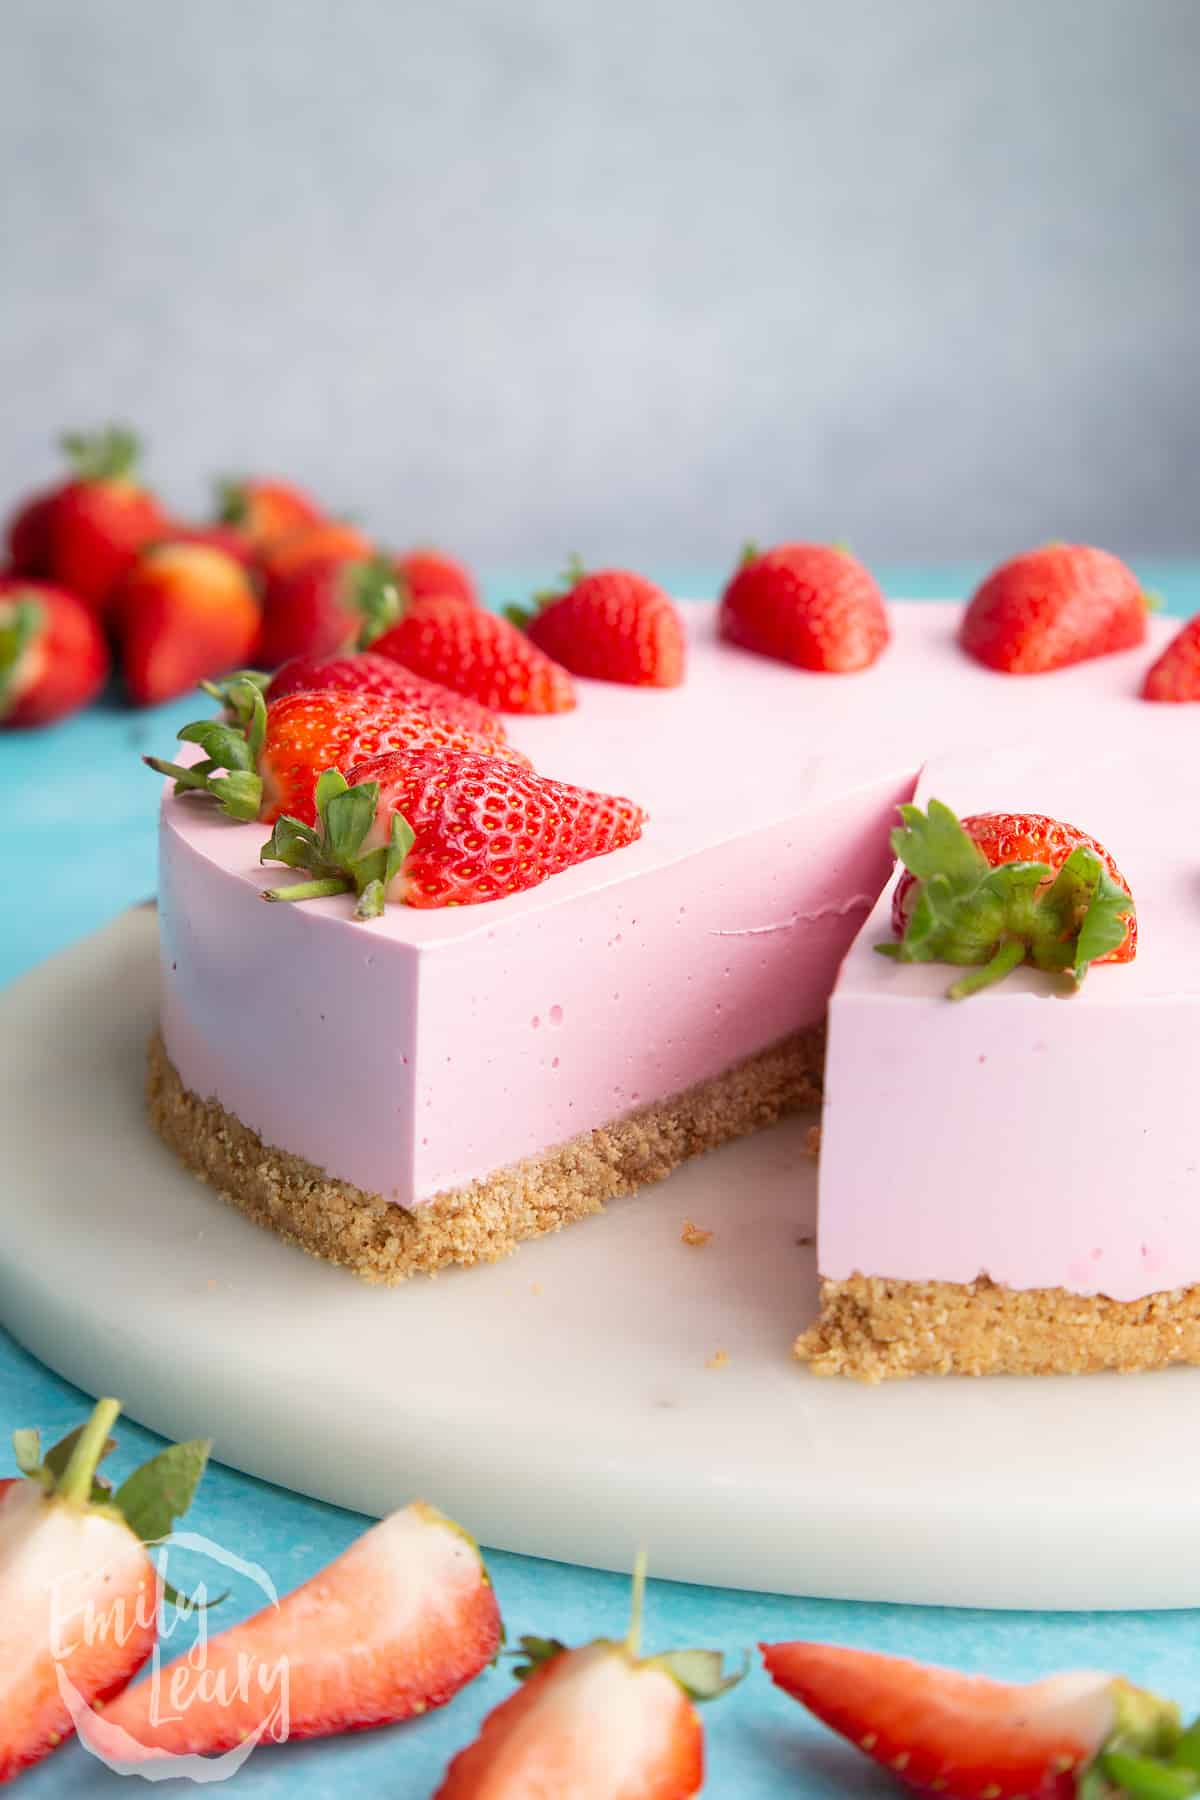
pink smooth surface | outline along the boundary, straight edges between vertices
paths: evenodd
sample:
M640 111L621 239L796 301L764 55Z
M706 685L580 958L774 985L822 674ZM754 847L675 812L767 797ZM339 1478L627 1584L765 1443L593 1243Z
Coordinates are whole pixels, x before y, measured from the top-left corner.
M1043 678L1001 677L970 662L954 643L955 605L894 607L895 640L876 668L850 677L811 675L720 645L712 607L689 607L689 678L682 689L660 693L581 681L579 710L564 717L508 720L509 734L545 774L634 796L651 816L640 843L571 870L520 896L483 906L423 913L393 907L381 921L356 925L346 900L265 907L258 895L283 873L258 866L262 828L231 824L198 802L163 799L161 897L166 1045L188 1086L217 1098L263 1136L363 1188L411 1206L702 1080L822 1015L841 959L888 875L887 827L929 753L1013 741L1044 743L1075 763L1094 735L1181 751L1196 741L1189 708L1152 707L1135 698L1141 673L1170 634L1170 621L1154 621L1143 649Z
M1200 1280L1200 1142L1195 1095L1195 1060L1200 1034L1200 769L1155 754L1128 751L1100 728L1095 748L1073 758L1029 748L935 760L922 772L917 802L937 796L962 813L1001 810L1048 812L1093 833L1114 855L1138 903L1139 949L1134 963L1093 967L1079 991L1033 970L1018 970L998 987L956 1004L944 997L955 972L941 965L901 966L875 953L874 944L891 939L890 882L844 962L831 1003L819 1187L819 1263L822 1275L841 1280L856 1272L901 1279L966 1282L983 1273L1014 1287L1057 1287L1127 1300Z

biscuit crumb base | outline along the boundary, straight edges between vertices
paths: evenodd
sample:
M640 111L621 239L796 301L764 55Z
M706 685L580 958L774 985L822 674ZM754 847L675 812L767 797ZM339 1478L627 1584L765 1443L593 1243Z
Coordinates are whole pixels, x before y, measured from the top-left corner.
M525 1240L602 1210L607 1202L666 1176L689 1158L774 1123L788 1113L819 1103L824 1054L824 1025L818 1024L675 1096L409 1211L335 1179L301 1157L263 1143L258 1135L213 1099L204 1099L184 1087L157 1032L149 1045L147 1097L152 1126L190 1169L244 1214L315 1256L343 1265L368 1282L392 1284L454 1264L496 1261Z
M843 1375L870 1383L918 1374L1080 1374L1107 1370L1127 1372L1160 1368L1176 1363L1200 1363L1200 1285L1120 1303L1102 1295L1078 1295L1061 1288L1017 1290L998 1285L985 1276L966 1284L902 1281L856 1275L845 1281L821 1280L821 1312L815 1324L795 1341L795 1353L817 1375Z

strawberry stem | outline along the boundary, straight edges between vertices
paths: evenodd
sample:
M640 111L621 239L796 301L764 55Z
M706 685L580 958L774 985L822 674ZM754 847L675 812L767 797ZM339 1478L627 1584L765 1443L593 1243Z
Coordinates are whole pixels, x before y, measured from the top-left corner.
M631 1612L630 1624L625 1643L625 1647L630 1658L636 1660L639 1656L644 1612L647 1566L647 1553L644 1547L637 1552L632 1579Z
M947 992L950 999L957 1000L968 997L1001 980L1024 960L1027 948L1021 939L1013 937L1003 942L988 963L972 970L951 985Z
M285 901L294 902L333 896L350 891L353 884L350 880L337 877L330 877L293 885L285 888L272 888L263 891L262 898L268 902Z
M96 1470L107 1445L110 1431L121 1411L121 1403L116 1399L102 1398L97 1403L90 1418L80 1432L56 1491L60 1498L81 1505L86 1504L90 1498Z

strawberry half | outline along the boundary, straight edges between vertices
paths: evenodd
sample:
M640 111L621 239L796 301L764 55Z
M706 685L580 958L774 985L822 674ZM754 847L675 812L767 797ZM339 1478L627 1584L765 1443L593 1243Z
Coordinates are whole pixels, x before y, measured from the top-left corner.
M433 681L429 681L388 658L367 651L343 656L289 658L271 677L262 679L272 701L298 691L328 690L386 699L423 710L445 723L454 723L481 736L504 741L505 733L501 720L485 707Z
M145 1543L164 1537L189 1504L206 1464L209 1444L197 1442L166 1449L112 1493L95 1471L113 1445L108 1434L119 1413L119 1402L103 1399L87 1423L42 1455L37 1431L14 1433L14 1450L24 1478L5 1483L0 1494L0 1783L53 1751L72 1731L71 1714L63 1694L64 1681L87 1706L118 1693L151 1653L157 1636L158 1579Z
M139 449L136 437L127 430L115 428L93 436L71 435L62 443L76 470L75 478L59 489L49 515L47 573L52 580L106 613L120 583L143 547L163 537L170 524L158 501L140 483L137 476Z
M427 710L386 699L331 690L293 693L267 705L257 684L245 678L226 685L225 696L234 718L201 720L179 730L180 740L200 745L205 758L187 767L148 757L142 759L157 772L174 778L176 793L205 792L216 798L228 816L270 824L286 813L309 825L316 819L316 778L327 769L347 771L368 758L391 752L461 751L504 760L525 769L529 764L523 754L493 737L480 735L457 723L435 717Z
M1181 1732L1177 1707L1116 1677L1091 1671L1067 1673L1025 1685L1008 1684L855 1649L797 1642L760 1646L768 1672L777 1685L916 1793L960 1800L1097 1800L1126 1794L1140 1800L1178 1800L1200 1791L1200 1731Z
M1004 562L987 577L970 600L960 625L960 643L976 660L998 671L1020 674L1042 673L1136 646L1144 640L1149 602L1132 572L1115 556L1090 546L1053 543Z
M883 594L867 568L844 549L831 545L791 543L760 553L751 545L723 594L719 614L719 632L726 642L816 673L846 673L863 669L875 662L889 641L890 632Z
M281 817L260 858L308 871L314 879L294 887L266 890L267 900L303 900L352 891L358 895L357 918L378 917L388 900L422 908L481 903L520 892L573 865L627 845L640 837L646 815L633 802L548 780L530 769L471 753L416 754L407 752L360 762L345 776L333 768L323 772L316 786L318 829L295 817Z
M1142 691L1143 698L1157 702L1180 703L1200 701L1200 614L1185 624L1170 642L1146 675Z
M724 1676L720 1653L695 1649L642 1658L639 1641L644 1576L641 1563L635 1576L633 1622L625 1641L599 1640L573 1650L552 1639L523 1636L516 1675L522 1686L488 1715L476 1740L453 1759L434 1800L592 1800L687 1800L701 1790L704 1778L703 1727L694 1703L712 1700L736 1684L742 1675Z
M899 807L903 825L891 833L891 849L907 870L893 896L893 928L900 940L875 946L880 953L906 963L936 961L975 968L947 989L951 999L964 998L999 980L1022 962L1071 977L1077 990L1091 964L1129 962L1136 956L1137 926L1131 890L1109 852L1090 835L1045 815L1000 813L972 815L961 821L942 803L932 798L925 815L913 804Z
M160 1717L153 1683L129 1689L88 1726L88 1737L108 1755L135 1762L146 1753L219 1754L264 1731L281 1697L280 1672L286 1670L286 1714L280 1721L280 1741L304 1739L392 1724L445 1704L494 1658L502 1640L501 1616L478 1547L461 1529L432 1508L416 1502L369 1529L327 1568L274 1605L208 1641L201 1667L194 1668L186 1655L161 1670L159 1686L172 1700Z
M419 674L468 696L492 710L522 714L546 714L572 710L576 701L570 673L536 647L510 621L447 595L411 602L399 622L373 641L374 653L392 658Z
M271 668L293 657L322 657L367 645L401 615L401 592L389 561L382 558L333 559L306 563L290 575L272 580L267 586L257 660Z
M575 675L637 686L674 687L683 683L685 666L685 632L679 610L662 590L636 573L619 570L586 571L576 562L568 568L565 589L536 596L535 609L510 608L507 615L538 647Z
M115 627L120 640L122 672L131 699L138 705L156 704L184 693L204 678L217 675L248 660L259 638L260 606L245 567L222 551L205 544L166 542L143 552L129 572L114 602Z
M310 495L293 483L271 478L237 478L222 480L217 487L218 525L235 529L254 550L262 552L288 534L322 522L324 513Z
M42 726L62 718L88 704L102 688L109 672L110 659L106 641L93 611L67 591L21 578L0 579L0 727Z
M471 605L478 605L478 593L474 579L463 563L441 551L429 547L413 549L396 555L393 560L394 570L403 591L414 601L434 596L450 596Z

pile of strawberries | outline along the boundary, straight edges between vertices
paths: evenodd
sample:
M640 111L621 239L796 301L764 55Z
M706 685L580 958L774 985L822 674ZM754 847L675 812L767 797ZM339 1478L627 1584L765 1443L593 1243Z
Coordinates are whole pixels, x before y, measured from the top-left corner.
M370 1528L328 1567L273 1605L223 1631L210 1625L197 1649L162 1664L151 1681L130 1685L157 1646L162 1615L178 1601L149 1555L190 1506L211 1446L200 1440L168 1447L114 1491L100 1473L120 1404L101 1399L87 1422L44 1453L35 1429L13 1434L19 1476L0 1482L0 1587L6 1602L0 1637L0 1784L42 1760L74 1731L107 1765L156 1780L179 1774L212 1781L233 1773L257 1745L401 1724L447 1703L505 1652L500 1609L479 1549L460 1527L428 1505L416 1501ZM1200 1720L1185 1731L1176 1705L1100 1671L1066 1673L1020 1687L855 1649L799 1641L758 1646L773 1683L915 1792L955 1800L1184 1800L1200 1791ZM570 1648L555 1638L523 1636L511 1654L517 1687L488 1713L476 1738L451 1759L434 1800L690 1800L705 1782L704 1731L695 1703L718 1699L747 1673L725 1674L720 1652L689 1648L646 1656L640 1646L645 1560L639 1557L628 1635ZM403 1777L402 1734L396 1739L396 1775Z

